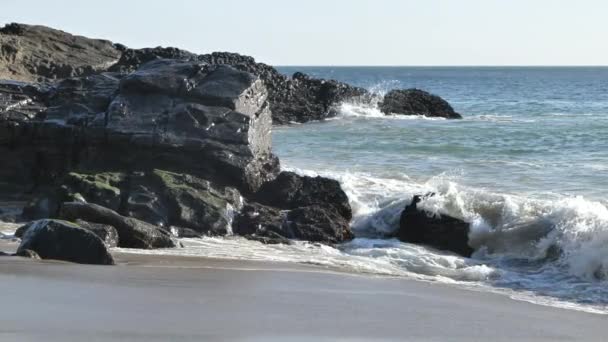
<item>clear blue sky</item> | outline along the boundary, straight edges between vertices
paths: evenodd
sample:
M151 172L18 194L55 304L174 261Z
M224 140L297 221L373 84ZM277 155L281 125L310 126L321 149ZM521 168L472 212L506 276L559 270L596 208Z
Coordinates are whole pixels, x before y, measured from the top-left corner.
M175 46L195 52L232 51L254 56L257 60L276 65L608 65L608 0L374 0L304 0L300 1L278 0L174 0L170 1L140 0L0 0L0 24L19 22L48 25L82 35L109 39L132 47Z

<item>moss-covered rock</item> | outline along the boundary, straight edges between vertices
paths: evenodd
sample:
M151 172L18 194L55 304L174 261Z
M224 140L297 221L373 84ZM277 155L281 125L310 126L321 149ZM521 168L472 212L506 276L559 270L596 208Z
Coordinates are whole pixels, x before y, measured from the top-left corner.
M169 212L169 221L173 225L190 228L199 232L217 235L224 235L231 232L231 225L235 210L238 211L243 204L239 193L236 189L228 187L218 187L213 185L208 181L186 174L181 174L160 170L154 170L153 174L162 190L163 197L167 204Z
M121 172L84 173L71 172L65 176L64 184L66 195L71 199L75 199L78 193L88 202L104 206L115 211L119 209L121 202L121 188L125 185L126 174Z

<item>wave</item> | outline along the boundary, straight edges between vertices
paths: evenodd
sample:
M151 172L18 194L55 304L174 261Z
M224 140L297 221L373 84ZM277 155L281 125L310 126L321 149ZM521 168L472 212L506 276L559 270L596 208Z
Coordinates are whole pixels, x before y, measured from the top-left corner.
M575 303L594 303L594 308L608 312L608 215L608 207L605 202L594 201L579 197L565 197L553 194L532 197L526 194L493 193L486 190L467 187L458 184L454 175L441 174L421 183L404 176L388 179L374 177L368 174L335 171L315 172L307 170L290 169L306 175L321 175L339 180L350 198L354 213L353 229L358 237L364 237L342 246L342 250L349 254L383 260L409 273L442 278L451 281L473 281L508 289L516 289ZM458 217L470 223L469 244L476 250L471 260L419 246L415 246L393 240L378 240L391 235L398 228L401 212L413 195L433 191L436 195L421 203L422 208L431 212Z

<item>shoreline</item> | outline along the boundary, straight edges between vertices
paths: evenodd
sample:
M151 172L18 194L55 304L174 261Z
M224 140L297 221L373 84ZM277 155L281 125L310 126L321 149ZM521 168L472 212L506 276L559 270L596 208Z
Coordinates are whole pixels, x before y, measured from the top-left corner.
M186 257L163 257L116 253L118 266L91 266L52 261L38 261L14 257L0 258L0 290L3 294L5 307L11 308L0 313L0 336L2 340L35 340L43 336L48 340L76 341L86 337L92 340L120 339L137 340L192 340L204 338L220 338L232 340L395 340L495 340L519 338L532 340L581 339L601 339L605 317L600 315L539 305L516 300L499 294L463 289L445 284L427 282L403 278L379 277L328 271L313 266L272 262L240 261Z

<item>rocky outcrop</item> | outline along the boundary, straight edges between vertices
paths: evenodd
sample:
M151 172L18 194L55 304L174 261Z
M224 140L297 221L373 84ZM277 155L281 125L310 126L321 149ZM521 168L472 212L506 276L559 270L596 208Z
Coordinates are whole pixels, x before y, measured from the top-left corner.
M35 82L55 80L78 76L90 75L105 70L116 62L121 56L121 52L110 42L105 40L91 39L85 37L77 36L61 31L42 26L36 26L13 23L0 28L0 79L9 79L18 81Z
M70 202L71 203L63 203L61 209L59 216L60 218L71 221L81 220L98 224L109 225L115 228L118 234L118 246L126 248L152 249L157 248L168 248L176 246L169 232L161 228L136 219L122 216L111 210L95 204Z
M405 90L391 90L384 96L383 100L379 105L381 111L386 114L415 115L421 115L429 117L441 117L451 119L458 119L463 117L460 114L456 113L449 103L440 97L418 89L407 89Z
M254 191L265 181L273 178L278 171L278 159L271 154L271 118L266 99L267 94L262 82L256 76L225 66L209 66L195 62L160 60L148 64L121 80L105 112L64 110L56 112L51 119L22 121L19 125L8 121L0 121L0 158L5 166L0 172L7 182L37 186L52 183L72 170L125 170L142 171L160 169L191 174L221 185L231 185L246 193ZM54 93L50 96L74 99L73 95ZM96 78L100 82L105 82L104 78Z
M265 183L254 196L255 201L263 204L283 209L294 209L314 205L318 205L334 211L349 221L352 217L352 211L347 196L342 189L338 181L318 176L316 177L301 176L293 172L281 172L273 181Z
M32 223L30 228L26 230L16 254L19 255L24 253L28 250L33 251L43 259L50 259L63 260L77 263L90 264L112 265L114 262L106 247L100 238L91 232L84 229L70 222L55 220L40 220Z
M213 235L226 235L231 229L233 215L242 207L242 198L236 189L228 187L223 188L214 186L211 182L189 175L179 174L159 170L155 170L153 174L157 179L162 190L162 195L169 213L168 222L172 225L191 229L198 232Z
M437 215L417 208L418 203L422 201L424 197L417 195L413 197L411 204L407 205L402 213L400 220L400 227L398 231L398 238L402 241L411 243L428 245L438 249L450 251L469 258L474 251L468 244L469 224L459 219L445 215Z
M252 198L253 202L248 203L234 219L233 228L234 233L251 237L255 239L265 238L267 242L277 242L282 243L282 239L294 239L333 244L347 241L354 238L349 226L352 215L351 208L347 197L337 181L321 177L313 177L301 176L291 172L282 172L275 180L265 183Z

